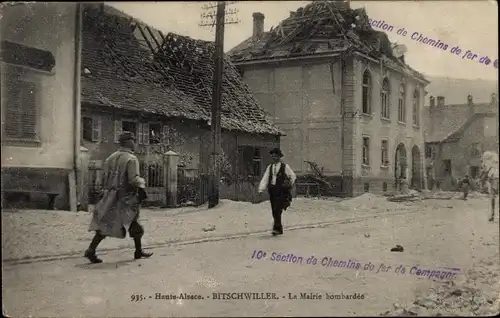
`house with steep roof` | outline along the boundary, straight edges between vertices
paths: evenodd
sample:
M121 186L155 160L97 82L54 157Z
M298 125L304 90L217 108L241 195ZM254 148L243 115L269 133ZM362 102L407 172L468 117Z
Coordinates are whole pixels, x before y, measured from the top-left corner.
M280 140L287 161L298 174L301 183L311 171L312 161L323 170L323 174L334 186L335 193L341 195L356 195L365 192L380 192L391 191L405 179L418 189L424 185L423 178L424 141L421 121L425 92L424 88L429 83L424 76L407 65L404 60L404 50L394 50L386 34L373 29L365 9L351 9L348 1L315 1L293 12L276 26L264 33L264 14L253 13L254 22L252 36L233 48L229 53L233 62L239 69L254 95L271 115L273 119L287 134Z
M164 34L133 18L106 6L98 5L86 5L83 20L82 87L82 142L91 152L91 166L98 170L106 156L117 148L118 136L123 131L135 132L138 138L138 154L147 184L148 196L155 201L163 201L165 194L163 181L162 157L165 152L172 150L180 155L180 167L186 177L200 178L208 172L211 153L211 137L210 130L214 44L171 33ZM283 132L269 120L229 59L225 58L224 67L221 120L224 170L222 174L227 182L221 185L221 198L241 200L252 200L255 193L254 185L269 161L269 149L278 146Z
M80 159L79 124L80 120L79 97L79 67L80 5L75 3L32 3L2 2L0 18L1 26L1 124L2 206L7 207L12 206L28 208L60 209L77 211L77 177L79 173Z
M498 151L499 145L498 128L498 102L497 95L493 92L490 102L482 103L475 103L472 95L467 95L467 103L461 104L447 104L444 96L435 97L431 96L429 100L429 107L425 108L424 116L425 120L425 142L426 172L428 176L429 188L434 188L434 182L439 182L441 188L445 190L453 189L456 185L454 180L467 174L472 178L479 177L482 153L486 151Z

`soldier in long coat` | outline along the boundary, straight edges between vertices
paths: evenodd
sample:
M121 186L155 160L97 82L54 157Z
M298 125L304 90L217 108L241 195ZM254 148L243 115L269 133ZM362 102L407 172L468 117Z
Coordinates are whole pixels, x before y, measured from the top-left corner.
M120 135L119 141L121 148L109 156L104 163L104 191L102 199L97 203L93 212L93 217L88 231L96 231L95 235L84 255L92 263L100 263L103 261L96 256L96 248L103 239L108 236L122 239L126 237L126 229L128 229L130 237L134 238L135 250L134 258L137 259L151 257L153 253L147 253L142 250L141 240L144 233L143 227L138 223L140 204L145 195L144 186L144 179L139 176L140 171L138 158L134 155L135 145L135 137L133 133L125 132Z
M496 211L495 206L496 197L499 192L499 158L497 152L487 151L482 154L482 172L480 178L490 197L491 206L490 208L491 214L489 219L490 223L494 221L495 211Z
M273 163L267 167L264 175L259 185L258 193L263 193L267 188L270 198L271 206L274 223L272 233L274 235L283 235L282 214L284 209L285 210L290 206L292 199L292 195L291 191L296 180L296 176L290 166L282 161L283 154L280 149L275 148L270 151L270 154L273 160Z

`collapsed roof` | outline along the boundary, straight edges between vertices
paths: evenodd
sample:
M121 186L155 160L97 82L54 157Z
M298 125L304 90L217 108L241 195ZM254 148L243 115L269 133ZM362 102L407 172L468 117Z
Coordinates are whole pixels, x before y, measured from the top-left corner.
M212 95L214 43L197 40L171 33L165 35L130 17L114 14L95 6L86 5L84 18L82 66L82 101L87 103L173 117L204 121L210 124ZM224 73L222 86L221 125L223 129L252 133L278 135L284 135L267 117L265 112L254 98L233 64L225 56L224 63Z
M340 53L348 51L356 51L382 61L384 63L415 77L425 80L423 75L407 66L404 61L393 54L392 45L386 33L375 30L371 26L365 9L351 9L348 3L344 1L313 1L313 2L290 13L290 16L269 31L263 34L261 38L255 41L251 37L230 51L231 60L237 64L240 62L264 60L271 59L323 54Z

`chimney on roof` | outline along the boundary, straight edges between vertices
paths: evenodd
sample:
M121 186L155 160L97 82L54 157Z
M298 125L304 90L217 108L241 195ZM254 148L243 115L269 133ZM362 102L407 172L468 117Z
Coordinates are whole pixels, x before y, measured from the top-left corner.
M435 98L434 96L430 96L430 108L434 108L435 106Z
M256 12L252 14L253 18L253 33L252 37L254 41L257 41L261 39L264 33L264 21L265 17L263 13L257 12Z
M495 105L496 104L498 103L498 97L496 93L492 93L491 98L491 104Z
M445 106L445 97L443 96L437 96L437 105L438 107L442 107Z
M473 96L469 94L467 97L467 104L469 107L473 107L474 103L473 102Z

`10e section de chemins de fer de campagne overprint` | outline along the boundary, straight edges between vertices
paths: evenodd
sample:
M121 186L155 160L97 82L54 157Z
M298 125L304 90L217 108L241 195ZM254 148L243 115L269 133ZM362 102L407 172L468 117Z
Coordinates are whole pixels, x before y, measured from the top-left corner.
M448 52L453 55L458 56L465 60L469 60L478 62L484 65L488 65L492 64L492 66L498 69L498 58L494 60L487 55L483 55L470 49L462 50L459 45L453 46L446 43L440 40L429 37L417 31L410 31L403 27L398 28L385 21L385 20L369 19L369 23L374 28L379 29L387 33L395 33L400 36L407 37L414 41Z

